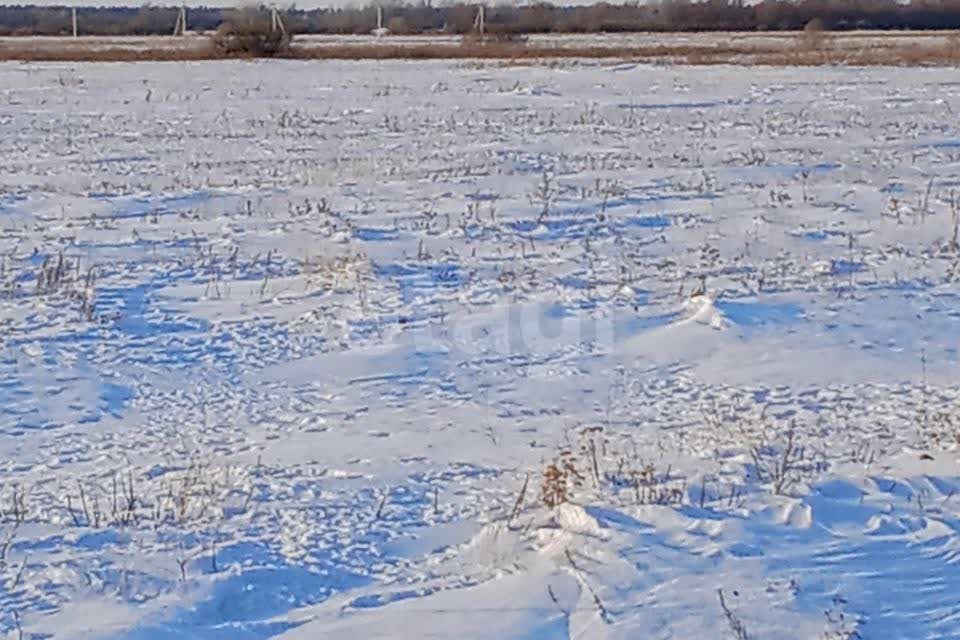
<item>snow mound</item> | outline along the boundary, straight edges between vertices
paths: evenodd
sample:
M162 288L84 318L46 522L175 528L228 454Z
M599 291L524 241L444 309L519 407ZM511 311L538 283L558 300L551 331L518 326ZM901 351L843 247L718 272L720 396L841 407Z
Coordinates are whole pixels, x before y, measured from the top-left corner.
M682 322L692 322L710 327L717 330L722 329L729 325L729 321L716 306L716 294L710 293L695 295L685 301L684 306L687 316Z
M586 512L586 510L581 506L569 503L564 503L557 507L555 515L555 523L563 530L572 533L600 538L604 538L604 532L596 519Z

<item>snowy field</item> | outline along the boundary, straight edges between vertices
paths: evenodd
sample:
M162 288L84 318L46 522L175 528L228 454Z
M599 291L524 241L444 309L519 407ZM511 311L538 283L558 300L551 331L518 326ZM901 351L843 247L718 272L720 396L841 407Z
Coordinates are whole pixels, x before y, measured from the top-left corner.
M960 389L956 372L960 331L960 75L951 70L679 68L566 62L548 67L439 63L0 64L0 636L28 639L353 639L394 638L918 640L960 638Z

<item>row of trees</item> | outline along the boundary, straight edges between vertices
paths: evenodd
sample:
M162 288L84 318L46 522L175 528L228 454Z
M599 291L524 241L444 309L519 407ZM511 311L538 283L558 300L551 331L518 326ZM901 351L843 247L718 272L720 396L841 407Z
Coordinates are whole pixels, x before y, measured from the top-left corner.
M543 4L524 6L491 6L486 9L487 24L494 30L510 33L751 30L797 30L816 18L828 29L960 29L960 0L765 0L748 6L740 0L661 0L648 3L606 4L572 7ZM171 35L179 9L149 6L140 8L120 7L78 8L78 22L81 33L93 35ZM457 4L434 6L424 1L420 4L382 5L387 28L396 33L468 33L473 29L477 5ZM367 34L376 26L377 12L375 4L363 7L307 10L289 9L283 12L284 22L291 33L334 34ZM0 35L57 35L71 32L71 11L65 7L8 6L0 6ZM211 8L191 8L188 12L188 29L195 31L213 31L230 18L230 10Z

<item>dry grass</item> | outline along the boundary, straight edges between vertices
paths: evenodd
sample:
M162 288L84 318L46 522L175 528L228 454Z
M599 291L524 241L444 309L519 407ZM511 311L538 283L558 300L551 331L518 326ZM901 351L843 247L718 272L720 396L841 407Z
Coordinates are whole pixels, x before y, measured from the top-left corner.
M903 47L870 47L853 51L848 51L826 48L807 50L801 49L795 52L785 52L763 56L754 63L758 64L777 66L805 66L828 65L909 67L916 66L960 66L960 47L940 46L905 46Z
M217 51L230 57L277 57L287 52L290 46L291 39L283 30L275 28L268 14L257 9L247 8L233 11L229 16L228 20L221 24L212 39Z
M705 42L629 45L606 43L563 43L562 37L547 43L465 40L461 43L397 42L382 43L377 41L316 46L295 44L279 57L302 60L485 60L524 64L563 59L598 59L697 65L727 64L781 66L849 65L856 66L955 66L960 64L960 34L913 38L876 36L868 41L860 34L821 33L812 30L798 34L787 34L758 43L732 35L724 40L703 38ZM252 57L218 49L210 38L196 37L186 44L175 39L146 40L135 46L121 42L100 42L88 44L83 40L51 39L38 40L10 38L0 40L0 61L90 61L95 62L194 61Z
M822 21L818 19L814 19L809 22L798 36L798 43L801 48L808 50L819 50L823 48L826 43L825 29Z
M729 59L747 52L746 48L733 46L727 47L700 47L655 45L645 46L572 46L538 45L505 42L487 43L466 42L458 46L439 46L430 44L407 46L394 45L374 46L362 44L332 47L302 48L291 51L290 58L324 60L400 59L409 60L500 60L515 61L570 58L634 60L655 62L686 58L702 51L720 59Z
M51 46L46 42L39 46L28 41L11 45L9 40L0 46L0 61L47 62L120 62L169 61L195 61L225 59L227 55L217 50L212 41L201 46L185 47L154 46L148 47L132 47L121 44L93 46L79 46L70 41L62 46Z

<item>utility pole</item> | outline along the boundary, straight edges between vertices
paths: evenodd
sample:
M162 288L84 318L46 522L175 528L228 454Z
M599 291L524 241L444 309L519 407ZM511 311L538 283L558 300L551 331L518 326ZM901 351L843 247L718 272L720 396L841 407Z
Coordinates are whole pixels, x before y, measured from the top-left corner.
M74 38L78 38L77 8L73 6L72 11L72 34Z
M378 4L376 7L376 27L371 33L378 39L390 33L388 28L385 28L383 22L383 10L382 6Z
M481 37L483 37L485 33L485 7L481 4L479 8L477 20L478 26L478 30Z
M185 6L180 8L173 34L175 36L182 36L186 35L186 10Z
M286 30L277 8L274 5L271 9L271 31L273 32L278 30L284 35L286 35Z

